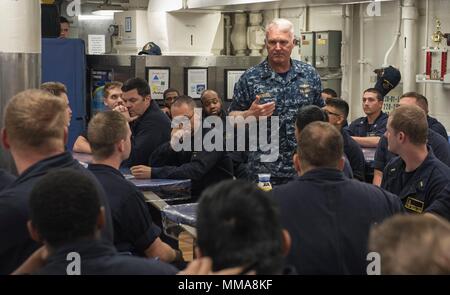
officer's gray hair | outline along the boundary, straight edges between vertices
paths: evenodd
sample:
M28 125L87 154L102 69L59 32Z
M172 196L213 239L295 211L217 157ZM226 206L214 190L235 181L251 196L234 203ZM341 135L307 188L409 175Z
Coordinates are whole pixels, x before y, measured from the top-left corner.
M288 20L283 18L276 18L266 25L265 31L266 35L268 34L269 30L273 29L271 28L276 28L284 32L289 32L292 36L293 39L294 37L294 27L291 21Z

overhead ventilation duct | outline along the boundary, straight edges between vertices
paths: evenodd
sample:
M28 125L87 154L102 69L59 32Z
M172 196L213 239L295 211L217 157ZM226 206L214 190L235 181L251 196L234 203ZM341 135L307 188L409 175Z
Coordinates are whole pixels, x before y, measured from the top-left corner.
M211 52L221 19L221 13L214 11L196 12L186 11L185 1L181 0L150 0L147 13L150 39L161 47L163 55L211 55Z
M289 8L309 6L334 5L345 4L370 3L374 4L374 0L366 0L362 1L354 0L185 0L185 9L197 9L230 11L253 11L284 8ZM375 2L381 2L392 1L394 0L378 0Z
M202 8L214 6L218 6L241 5L255 4L268 3L272 2L273 3L281 2L281 0L186 0L186 4L187 8Z

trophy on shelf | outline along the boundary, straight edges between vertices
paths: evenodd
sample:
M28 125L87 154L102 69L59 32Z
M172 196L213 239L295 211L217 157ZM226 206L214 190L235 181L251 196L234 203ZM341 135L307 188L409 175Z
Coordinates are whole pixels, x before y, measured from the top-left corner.
M447 71L447 61L448 51L447 47L450 41L449 34L445 34L441 32L441 23L437 18L436 23L436 31L431 35L431 39L434 43L433 46L427 47L424 48L426 56L426 62L425 75L420 75L422 79L420 80L439 82L443 81L448 82L447 79L450 80L450 77L446 77ZM447 39L446 44L442 46L443 39Z

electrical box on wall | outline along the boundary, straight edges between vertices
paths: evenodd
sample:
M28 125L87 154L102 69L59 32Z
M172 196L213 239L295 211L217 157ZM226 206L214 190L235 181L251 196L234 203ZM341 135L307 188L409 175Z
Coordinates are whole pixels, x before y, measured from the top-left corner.
M340 67L341 67L341 49L342 35L341 31L320 31L316 32L303 32L301 36L301 60L315 67L321 77L323 88L330 88L336 91L340 97L341 93L341 79L342 75Z
M147 21L147 11L143 10L130 10L132 11L119 12L114 14L114 21L118 28L118 36L115 37L113 44L114 49L121 54L136 54L142 49L144 45L150 41L148 26Z
M316 33L316 51L315 49L316 68L339 68L341 61L341 54L342 32L340 31L321 31Z
M301 35L301 59L302 61L311 65L315 66L315 33L313 32L303 32Z

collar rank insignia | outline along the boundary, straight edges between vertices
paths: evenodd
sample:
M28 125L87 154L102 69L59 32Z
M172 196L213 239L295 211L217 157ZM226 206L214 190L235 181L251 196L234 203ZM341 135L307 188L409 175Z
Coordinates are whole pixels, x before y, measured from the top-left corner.
M404 206L407 209L419 214L423 212L424 208L424 202L421 201L411 197L408 197Z

